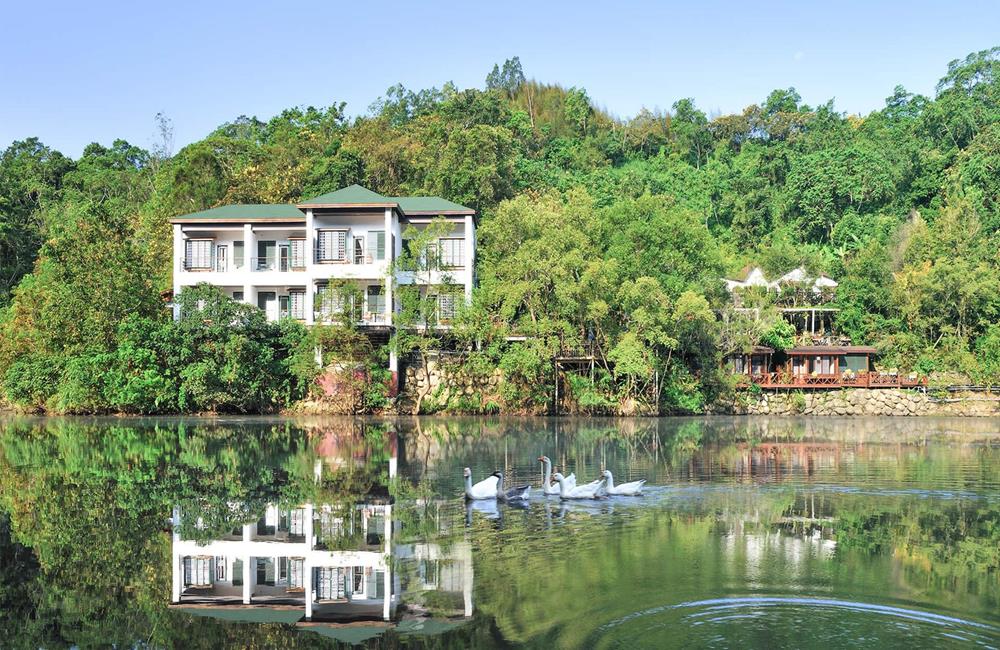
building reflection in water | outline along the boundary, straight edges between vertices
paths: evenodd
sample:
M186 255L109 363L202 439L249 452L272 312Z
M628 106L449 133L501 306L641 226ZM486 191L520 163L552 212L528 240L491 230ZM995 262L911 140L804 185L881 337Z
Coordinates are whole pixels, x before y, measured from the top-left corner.
M218 539L204 540L184 539L183 517L194 517L193 530L202 526L197 514L174 509L172 553L172 605L192 612L232 619L294 623L309 622L393 621L404 604L409 612L424 613L421 603L426 600L456 604L448 613L469 618L472 614L473 570L470 545L463 539L445 544L426 539L402 540L402 522L388 494L369 495L352 504L305 503L288 509L269 504L256 522L246 523ZM325 471L335 471L351 461L350 445L340 445L336 434L323 434L316 447L320 457L315 463L315 479L320 481ZM387 463L389 480L396 477L398 460L395 433Z

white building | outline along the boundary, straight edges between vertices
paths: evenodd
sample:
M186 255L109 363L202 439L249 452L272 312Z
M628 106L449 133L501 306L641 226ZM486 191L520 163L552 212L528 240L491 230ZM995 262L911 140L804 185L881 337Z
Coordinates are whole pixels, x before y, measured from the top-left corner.
M391 329L398 304L393 298L394 285L419 284L436 295L439 323L446 323L455 311L456 297L471 300L476 248L476 211L437 197L385 197L355 184L295 205L228 205L173 218L173 291L176 296L186 287L205 282L220 287L228 296L262 308L271 321L288 316L307 324L336 320L348 312L362 327ZM436 241L434 268L417 276L394 269L394 261L401 257L408 227L423 231L434 219L444 219L450 228ZM356 288L362 304L343 305L335 289L349 282Z
M303 504L285 509L269 504L256 522L243 524L220 538L198 541L183 535L185 517L190 531L202 528L202 520L194 513L174 509L172 524L172 605L188 612L214 616L221 611L257 612L258 620L292 623L319 621L393 620L397 609L410 596L415 602L428 591L451 597L464 617L472 616L473 567L470 543L455 539L445 548L433 540L400 541L404 524L394 513L395 506L387 499L371 498L357 504ZM449 534L448 520L436 512L437 533ZM396 477L398 459L394 450L388 462L389 479ZM323 464L317 459L315 471L317 480L322 476ZM404 584L400 574L408 569L414 575Z

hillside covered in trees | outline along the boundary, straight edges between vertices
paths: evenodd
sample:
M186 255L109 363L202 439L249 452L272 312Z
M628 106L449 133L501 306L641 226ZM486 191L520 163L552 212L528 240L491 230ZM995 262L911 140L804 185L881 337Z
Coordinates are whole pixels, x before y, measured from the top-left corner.
M779 274L801 265L839 280L837 329L855 342L878 346L883 365L929 374L956 373L978 382L1000 382L1000 46L949 63L933 98L894 88L882 109L865 116L840 114L833 103L806 106L793 88L776 90L740 113L709 118L691 98L676 102L668 112L644 112L625 120L599 111L585 90L528 80L516 57L488 73L484 89L391 87L362 117L348 118L343 104L289 109L266 121L242 115L180 151L170 152L170 123L161 117L164 145L149 152L124 141L91 145L74 161L33 138L11 143L0 158L0 387L8 404L64 412L270 411L304 397L315 370L308 363L315 340L354 341L353 332L307 331L295 323L266 323L255 309L218 299L219 322L239 322L240 328L214 326L207 320L173 323L159 294L170 287L171 217L229 203L288 203L355 183L387 195L438 195L481 211L478 285L472 307L461 314L454 333L468 373L503 372L502 410L538 410L551 402L553 354L590 345L602 361L593 378L572 378L573 397L582 411L611 411L626 400L656 405L669 412L697 412L732 388L719 363L726 353L788 338L782 319L764 300L757 317L733 314L720 280L751 264ZM415 350L437 342L413 337L396 342ZM385 396L366 396L366 407L377 408ZM357 355L356 346L340 345L343 355ZM510 335L527 337L511 346Z

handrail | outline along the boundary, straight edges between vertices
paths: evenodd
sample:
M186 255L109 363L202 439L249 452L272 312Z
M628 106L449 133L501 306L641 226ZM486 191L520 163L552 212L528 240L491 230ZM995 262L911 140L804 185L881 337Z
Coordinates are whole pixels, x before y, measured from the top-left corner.
M826 387L887 388L918 388L927 386L927 379L914 376L904 376L897 373L884 373L876 371L856 371L851 373L812 375L792 375L776 372L757 373L752 375L743 375L751 382L763 388L822 388Z
M290 258L264 257L250 257L250 270L256 272L267 271L290 272L298 272L306 270L305 260L297 260Z

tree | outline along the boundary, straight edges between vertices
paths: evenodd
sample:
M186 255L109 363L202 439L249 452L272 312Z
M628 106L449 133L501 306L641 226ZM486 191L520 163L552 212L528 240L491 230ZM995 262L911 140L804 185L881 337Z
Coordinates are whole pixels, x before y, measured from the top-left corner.
M513 97L521 88L525 82L525 78L519 58L516 56L511 59L505 60L502 69L495 64L492 70L486 77L486 86L487 90L498 90L503 92L509 97Z
M394 290L399 301L400 309L394 316L395 329L389 344L401 358L417 354L420 359L420 369L425 373L424 389L418 392L413 414L421 413L421 407L431 388L430 373L430 353L441 349L441 339L438 326L453 317L453 313L442 314L442 305L451 305L449 311L453 312L464 299L459 292L448 269L442 265L438 243L441 238L452 233L452 225L440 218L423 228L409 226L403 235L407 245L403 255L394 262L394 271L403 273L413 278L413 282L394 286Z
M61 191L63 176L73 169L73 161L44 145L36 138L29 139L12 143L0 156L0 309L9 302L11 292L23 276L30 272L46 230L44 210L49 204L57 201Z

